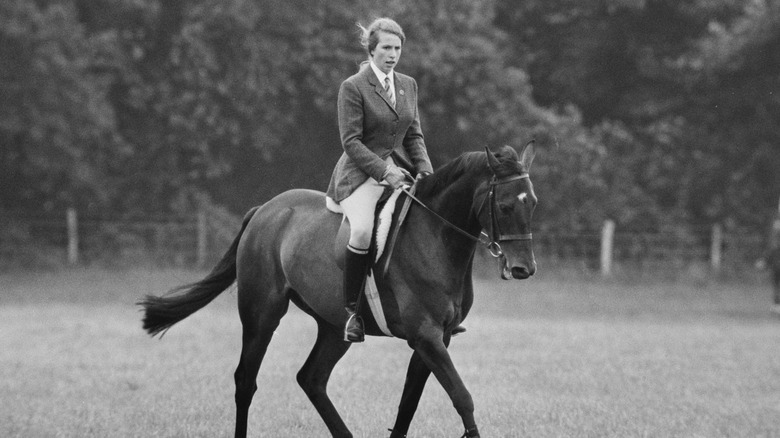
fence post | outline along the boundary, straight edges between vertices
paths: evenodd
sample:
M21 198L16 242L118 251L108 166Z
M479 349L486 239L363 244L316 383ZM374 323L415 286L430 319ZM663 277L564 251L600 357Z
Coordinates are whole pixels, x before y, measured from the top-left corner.
M78 223L77 213L75 208L67 208L66 215L66 220L68 243L68 249L67 254L68 260L68 264L75 265L79 263L79 246Z
M722 258L723 236L723 231L721 223L715 223L712 228L711 242L710 255L710 260L711 266L714 271L719 271L721 267Z
M603 224L601 236L601 264L601 273L604 277L611 275L612 269L614 236L615 228L615 221L608 219Z
M205 211L199 210L197 217L197 258L196 263L198 268L202 267L205 265L207 250L207 220Z

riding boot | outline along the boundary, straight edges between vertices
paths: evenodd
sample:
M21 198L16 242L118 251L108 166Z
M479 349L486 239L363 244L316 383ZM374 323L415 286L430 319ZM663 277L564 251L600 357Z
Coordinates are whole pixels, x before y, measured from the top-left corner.
M355 343L364 341L364 331L362 318L357 313L357 307L360 295L363 290L367 271L370 259L370 256L367 250L356 250L362 252L360 253L348 246L346 252L344 272L344 303L349 317L347 321L344 333L344 340Z

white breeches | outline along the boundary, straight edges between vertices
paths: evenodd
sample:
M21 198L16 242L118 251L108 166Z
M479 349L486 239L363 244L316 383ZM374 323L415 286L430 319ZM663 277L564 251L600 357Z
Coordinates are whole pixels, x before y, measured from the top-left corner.
M343 209L346 216L350 224L350 234L349 245L356 249L361 250L369 248L373 231L376 205L379 199L385 190L385 186L383 186L373 178L369 177L365 182L346 198L342 200L339 204ZM389 164L394 164L392 158L388 157L385 161Z

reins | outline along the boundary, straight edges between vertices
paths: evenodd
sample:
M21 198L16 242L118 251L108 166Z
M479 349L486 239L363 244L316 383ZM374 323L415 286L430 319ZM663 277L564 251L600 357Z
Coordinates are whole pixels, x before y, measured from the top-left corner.
M499 243L500 241L522 240L532 240L532 234L511 234L507 235L501 234L497 221L495 211L495 187L499 185L522 179L526 179L530 178L528 173L521 174L499 179L494 176L490 182L490 190L488 194L484 199L477 213L477 218L481 215L486 203L490 200L490 208L489 212L490 220L490 235L481 230L479 237L473 235L452 223L427 206L405 187L401 189L407 196L446 225L465 237L475 242L485 245L488 250L493 257L500 257L504 254Z

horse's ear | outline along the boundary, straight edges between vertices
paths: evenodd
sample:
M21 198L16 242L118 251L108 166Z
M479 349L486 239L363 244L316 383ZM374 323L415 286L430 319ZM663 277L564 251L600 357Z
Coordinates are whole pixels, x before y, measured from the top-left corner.
M527 143L523 149L520 161L525 171L529 171L532 163L536 154L535 149L535 139L533 139Z
M491 152L487 146L486 145L485 150L487 157L487 161L489 166L495 174L500 164L498 160L495 155Z

